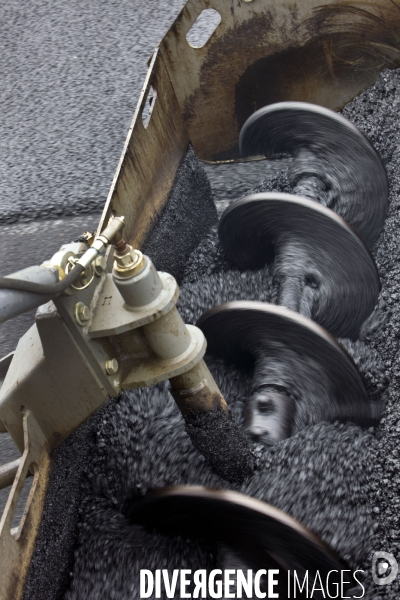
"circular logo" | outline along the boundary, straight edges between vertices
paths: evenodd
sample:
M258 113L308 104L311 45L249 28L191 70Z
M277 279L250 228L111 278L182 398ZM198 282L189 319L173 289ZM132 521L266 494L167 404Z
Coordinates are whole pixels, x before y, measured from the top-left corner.
M380 585L388 585L392 583L397 576L398 572L398 564L393 555L387 552L380 551L374 553L372 563L372 577L375 584Z

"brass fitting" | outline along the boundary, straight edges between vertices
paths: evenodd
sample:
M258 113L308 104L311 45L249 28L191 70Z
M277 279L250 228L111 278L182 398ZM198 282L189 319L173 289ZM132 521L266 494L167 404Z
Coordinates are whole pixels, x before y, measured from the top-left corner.
M101 233L100 235L96 237L92 244L92 247L96 248L100 253L103 252L107 245L110 243L116 246L122 243L123 246L125 246L122 236L122 231L125 225L124 218L123 216L119 217L111 217L105 229Z
M122 231L125 225L123 216L119 217L114 217L110 219L107 226L100 235L95 237L90 247L78 261L79 264L86 268L100 255L103 254L109 244L111 243L125 250L126 245L122 237Z
M95 238L95 234L90 232L84 232L83 234L83 238L85 238L87 244L91 247L93 243Z
M117 274L121 277L128 278L137 275L144 268L145 264L145 258L142 253L138 250L133 249L130 245L126 244L126 251L122 254L116 251L114 255L115 259L114 264L114 269Z

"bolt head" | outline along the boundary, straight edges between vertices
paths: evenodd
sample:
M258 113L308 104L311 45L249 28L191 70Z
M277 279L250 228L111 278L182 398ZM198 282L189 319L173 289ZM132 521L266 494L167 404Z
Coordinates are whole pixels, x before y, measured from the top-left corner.
M107 268L107 262L104 256L98 256L95 260L93 264L94 270L96 275L100 277L106 270Z
M83 326L90 318L90 310L88 306L86 306L83 302L79 302L75 304L74 309L74 314L75 318L79 325Z
M110 375L114 375L117 373L119 369L119 365L117 359L113 358L110 358L105 361L105 369L107 374Z
M81 319L85 321L89 320L90 316L90 311L88 306L84 305L79 310L79 312Z
M131 248L127 253L121 256L120 255L116 255L116 261L119 267L129 267L135 264L137 258L135 250Z

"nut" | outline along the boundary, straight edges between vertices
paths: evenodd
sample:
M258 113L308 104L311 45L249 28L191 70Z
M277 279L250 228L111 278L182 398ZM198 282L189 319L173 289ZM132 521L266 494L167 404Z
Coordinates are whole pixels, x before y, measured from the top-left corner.
M74 309L74 313L75 319L79 325L84 326L87 321L89 321L90 317L90 310L88 306L86 306L83 302L79 302L75 304Z
M113 358L108 358L105 362L105 370L108 376L109 375L114 375L118 372L119 368L119 365L117 359Z
M146 260L142 253L138 250L133 249L130 245L129 247L128 245L129 251L122 255L117 252L116 251L114 255L115 259L114 264L114 269L117 274L121 277L132 277L136 275L142 271L146 264Z
M131 248L128 252L123 255L116 255L116 261L119 267L129 267L136 263L137 259L136 251Z
M106 270L107 268L107 262L105 257L103 256L98 256L93 263L94 273L95 271L96 276L100 277Z

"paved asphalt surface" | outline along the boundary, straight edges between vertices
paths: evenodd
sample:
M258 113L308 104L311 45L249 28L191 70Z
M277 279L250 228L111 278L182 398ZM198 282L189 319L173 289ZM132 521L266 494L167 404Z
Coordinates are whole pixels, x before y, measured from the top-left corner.
M159 0L72 0L66 3L59 0L27 0L23 2L1 2L0 13L1 132L0 141L0 222L13 222L23 219L56 217L91 211L102 207L126 136L147 68L147 61L183 4L183 0L171 0L167 3Z
M97 225L138 99L147 68L147 61L184 4L184 0L171 0L167 3L160 0L72 0L67 3L57 0L29 0L19 3L14 1L0 4L0 228L1 276L49 258L64 242L73 240L80 233ZM239 196L259 180L260 166L242 166L232 174L227 167L207 167L220 209L225 206L227 198ZM16 348L19 337L34 323L33 311L0 326L0 358ZM19 453L7 434L0 434L0 464L13 460ZM9 490L0 492L0 515Z

